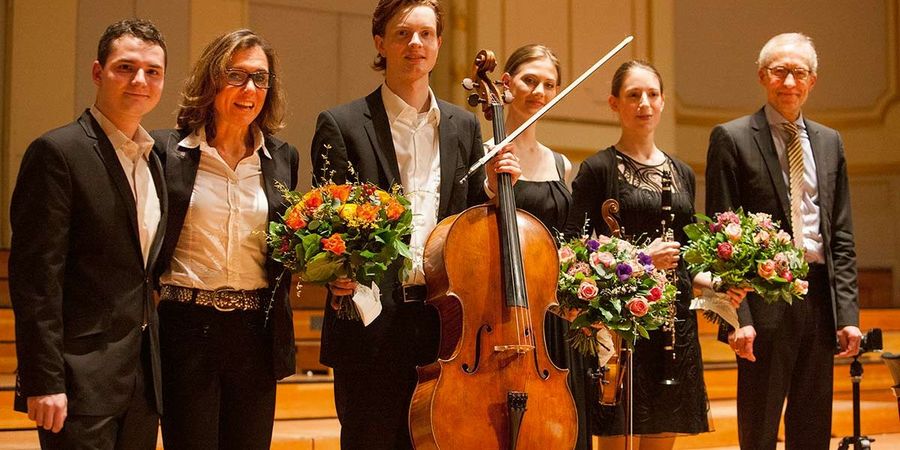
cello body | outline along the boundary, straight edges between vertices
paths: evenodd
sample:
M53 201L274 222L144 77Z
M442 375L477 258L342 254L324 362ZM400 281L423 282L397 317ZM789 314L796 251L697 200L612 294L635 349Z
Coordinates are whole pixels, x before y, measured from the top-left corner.
M574 402L567 381L568 371L555 366L548 355L544 335L544 317L551 305L555 305L559 267L557 247L548 229L532 215L516 209L511 175L498 172L496 203L476 206L441 221L430 234L424 252L424 270L428 293L427 303L438 309L441 323L440 343L437 362L418 368L418 383L411 402L409 426L412 440L417 450L456 449L538 450L575 448L578 427ZM495 140L505 138L501 99L506 98L486 75L497 66L493 53L483 49L476 57L474 68L479 82L468 79L463 84L480 92L469 97L471 105L484 104L486 117L492 121Z
M556 304L558 261L557 247L550 233L538 219L524 211L516 210L516 220L520 235L528 303L527 307L505 306L499 230L496 207L488 204L474 207L440 222L427 240L424 265L429 295L428 303L436 307L441 317L441 341L437 362L418 368L419 381L410 408L410 431L416 449L573 449L577 436L577 421L574 402L567 381L568 370L557 368L547 354L544 336L544 316L550 306ZM511 393L527 393L524 412L518 422L511 410ZM537 344L532 348L516 347L524 336Z

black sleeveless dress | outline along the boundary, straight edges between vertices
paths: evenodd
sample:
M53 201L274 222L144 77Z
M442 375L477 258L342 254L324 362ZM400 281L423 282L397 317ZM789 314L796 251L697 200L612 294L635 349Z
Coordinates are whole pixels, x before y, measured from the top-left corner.
M676 271L678 291L674 373L678 384L673 386L661 384L664 372L664 343L671 338L668 332L657 330L650 332L650 339L638 339L633 358L634 389L633 404L634 434L695 434L709 431L709 405L703 377L702 359L698 336L696 313L689 308L692 296L690 276L682 259ZM619 221L627 238L652 240L660 236L661 187L660 182L661 170L667 170L672 174L673 186L674 239L684 244L688 241L682 228L693 221L694 174L687 165L668 156L665 162L654 166L642 164L611 147L585 161L574 184L574 214L591 217L591 225L597 233L608 234L605 224L599 218L600 205L605 198L617 198L620 204ZM625 428L624 408L620 405L612 407L598 406L592 418L592 431L599 435L623 435ZM579 211L596 203L595 210ZM591 197L590 202L585 201L584 196ZM569 229L574 228L570 218Z
M587 393L593 386L589 381L590 358L584 357L572 349L570 344L564 339L570 323L554 314L548 314L545 321L545 333L548 350L553 361L557 366L570 369L569 384L576 406L578 421L578 438L575 450L586 450L591 448L590 405L596 402L597 396L595 388L593 396ZM554 158L559 176L559 180L547 181L531 181L519 180L514 186L514 190L517 207L534 215L546 226L555 237L564 228L571 205L571 195L564 181L565 177L564 161L561 155L554 152Z

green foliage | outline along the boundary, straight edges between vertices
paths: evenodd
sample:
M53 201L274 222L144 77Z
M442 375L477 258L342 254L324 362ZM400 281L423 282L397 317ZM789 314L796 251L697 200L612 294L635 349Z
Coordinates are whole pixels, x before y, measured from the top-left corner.
M283 186L277 186L289 206L280 219L269 224L266 237L273 259L282 263L286 269L299 275L302 282L324 284L341 277L349 277L362 284L380 281L388 267L397 259L403 259L404 270L410 266L408 259L412 256L407 244L412 230L412 214L409 201L403 195L399 186L394 186L389 193L370 183L350 183L338 185L329 182L304 193L292 191Z
M683 256L692 274L708 271L721 280L721 291L733 287L749 286L768 303L783 301L789 303L805 296L807 283L802 279L808 274L808 265L804 259L803 250L794 246L789 235L778 227L769 214L760 213L746 214L739 208L736 212L728 211L716 214L715 220L701 214L696 215L697 221L683 228L690 241L683 251Z
M650 258L630 243L621 239L600 236L596 239L578 238L562 242L559 253L560 263L557 298L563 310L574 310L578 312L571 324L568 339L575 349L585 354L596 355L599 350L596 337L597 326L601 324L624 338L630 347L639 338L649 339L649 331L657 329L665 322L670 304L676 300L677 288L667 280L664 272L653 267Z

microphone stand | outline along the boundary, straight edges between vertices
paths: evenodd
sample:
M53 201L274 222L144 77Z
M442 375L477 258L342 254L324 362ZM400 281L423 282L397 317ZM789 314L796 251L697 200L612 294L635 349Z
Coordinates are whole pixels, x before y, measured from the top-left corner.
M862 365L859 361L859 356L863 353L861 352L854 356L850 368L850 376L852 384L853 422L853 436L844 437L839 445L838 450L849 450L852 443L854 450L867 450L871 449L871 443L876 440L865 436L861 436L860 403L860 384L864 370Z

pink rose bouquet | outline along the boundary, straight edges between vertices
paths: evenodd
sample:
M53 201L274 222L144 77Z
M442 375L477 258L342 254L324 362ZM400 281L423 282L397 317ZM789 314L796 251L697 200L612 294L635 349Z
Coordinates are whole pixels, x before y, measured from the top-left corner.
M648 331L656 329L663 325L668 313L668 307L675 300L676 287L668 282L664 272L655 268L650 257L627 241L600 235L594 239L583 237L566 241L560 236L561 246L559 252L560 268L557 296L561 309L576 312L568 337L574 348L585 354L597 355L600 349L596 336L597 326L602 325L619 334L632 346L639 337L649 338Z
M720 292L732 287L749 286L767 302L785 301L790 304L793 300L802 298L805 294L807 283L802 279L808 274L808 266L803 251L793 245L789 235L774 222L769 214L761 213L746 214L740 208L736 212L728 211L716 214L715 220L699 213L697 223L687 225L684 229L690 241L683 251L684 258L692 274L708 271L721 280Z

